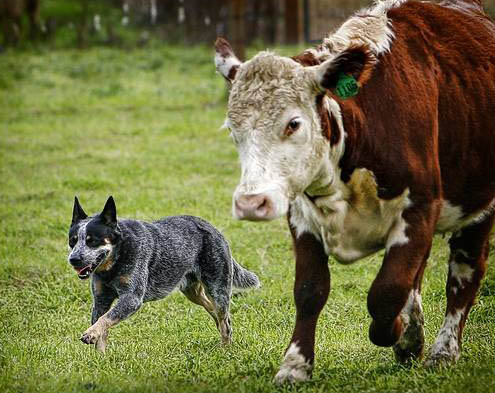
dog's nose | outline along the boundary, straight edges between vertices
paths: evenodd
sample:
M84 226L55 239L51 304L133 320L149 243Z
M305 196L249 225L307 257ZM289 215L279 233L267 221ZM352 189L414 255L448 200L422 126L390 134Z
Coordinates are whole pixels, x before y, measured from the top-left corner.
M69 261L72 266L77 267L81 265L82 264L82 260L80 256L78 255L74 255L76 256L71 256L69 259Z

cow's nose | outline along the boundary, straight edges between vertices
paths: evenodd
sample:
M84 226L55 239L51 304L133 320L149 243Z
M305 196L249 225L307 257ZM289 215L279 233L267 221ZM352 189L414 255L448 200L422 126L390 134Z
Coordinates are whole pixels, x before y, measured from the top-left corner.
M82 260L80 256L78 255L74 255L76 256L71 256L69 259L70 264L75 267L79 267L82 263Z
M235 198L235 212L236 216L240 219L251 220L268 220L273 218L273 204L268 196L264 194L256 194L252 195L241 195Z

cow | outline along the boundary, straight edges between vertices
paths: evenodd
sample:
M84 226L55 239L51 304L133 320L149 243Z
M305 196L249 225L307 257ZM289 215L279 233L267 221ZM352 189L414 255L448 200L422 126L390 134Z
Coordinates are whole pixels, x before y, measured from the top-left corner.
M311 378L314 362L315 329L318 317L328 298L330 286L329 255L345 265L384 249L383 262L368 292L367 305L370 316L369 338L375 345L393 348L397 360L403 364L422 359L424 350L424 323L421 300L421 282L435 233L451 233L448 277L446 287L447 304L443 325L425 360L425 366L451 365L459 359L463 329L486 269L490 235L495 214L495 24L485 14L480 0L453 0L440 3L398 0L381 0L352 16L319 45L289 59L264 50L245 63L238 60L225 38L216 39L215 67L230 85L226 125L237 148L241 167L241 178L233 196L233 214L237 219L264 221L287 215L296 261L294 292L296 319L292 337L275 380L280 383L303 381Z

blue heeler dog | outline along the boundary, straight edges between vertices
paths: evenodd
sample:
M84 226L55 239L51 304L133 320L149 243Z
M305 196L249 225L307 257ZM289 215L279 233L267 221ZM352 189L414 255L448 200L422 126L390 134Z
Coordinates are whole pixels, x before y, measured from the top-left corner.
M80 279L92 278L91 287L94 301L91 320L92 326L83 333L81 340L87 344L95 344L96 348L104 352L109 328L135 313L144 302L163 298L177 288L191 301L204 307L215 321L223 344L230 343L232 333L229 312L232 286L242 289L260 286L258 277L242 267L233 259L227 242L220 232L207 222L199 218L190 216L171 216L151 223L135 220L117 219L115 202L110 195L101 213L91 217L87 217L76 196L74 204L72 221L69 233L69 261L76 271ZM113 301L118 298L116 304L111 308Z

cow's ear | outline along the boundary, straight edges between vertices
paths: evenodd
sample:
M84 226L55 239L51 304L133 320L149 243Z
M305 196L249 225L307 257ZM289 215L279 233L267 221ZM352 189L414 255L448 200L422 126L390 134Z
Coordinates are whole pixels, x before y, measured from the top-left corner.
M88 217L81 206L77 197L77 195L74 200L73 213L71 225L72 226L78 222Z
M357 94L361 86L370 78L376 59L369 49L365 46L351 47L342 52L332 59L326 61L320 65L315 67L316 81L322 90L329 90L342 99L349 98Z
M103 220L105 224L113 228L115 228L117 224L117 215L115 202L112 196L110 196L107 201L103 209L103 210L100 214L100 216Z
M228 41L224 39L219 37L215 43L215 63L217 71L231 84L234 80L238 69L242 63L235 55L231 46Z

